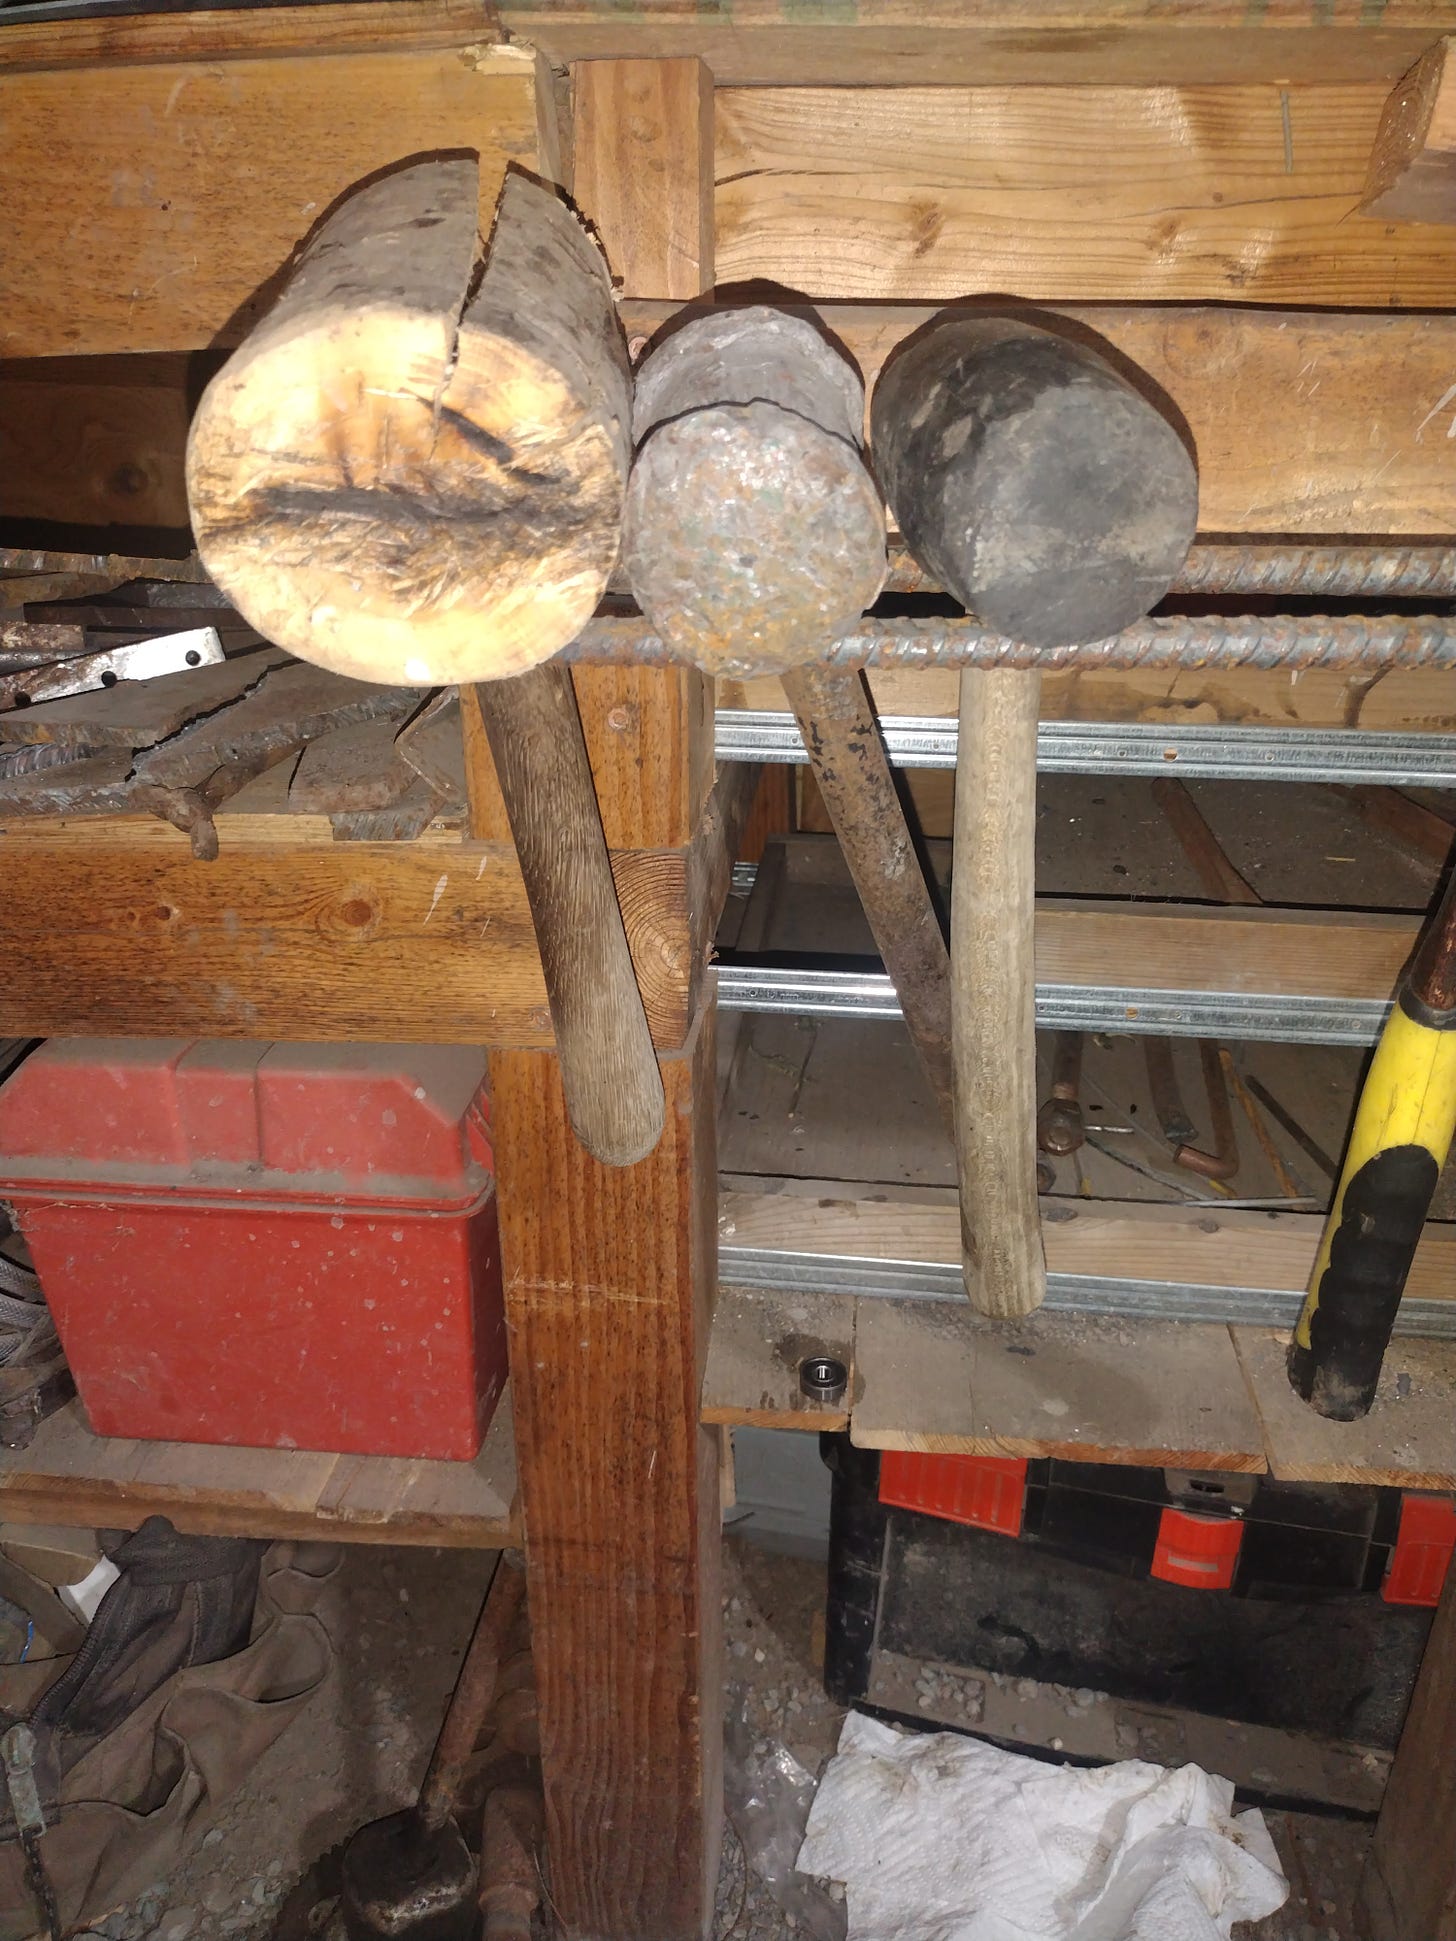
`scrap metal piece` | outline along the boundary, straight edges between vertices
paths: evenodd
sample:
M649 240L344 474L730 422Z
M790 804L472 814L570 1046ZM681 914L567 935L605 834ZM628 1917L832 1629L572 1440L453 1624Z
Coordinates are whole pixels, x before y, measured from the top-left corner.
M189 631L161 636L89 654L77 654L49 665L0 676L0 711L7 711L115 685L123 681L142 681L224 661L220 636L212 626Z

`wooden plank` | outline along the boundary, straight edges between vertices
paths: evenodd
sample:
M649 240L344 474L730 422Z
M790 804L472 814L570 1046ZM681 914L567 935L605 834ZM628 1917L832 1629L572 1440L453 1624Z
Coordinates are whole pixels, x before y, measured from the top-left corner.
M89 1431L80 1404L73 1402L41 1425L27 1450L0 1450L0 1513L16 1521L136 1528L148 1515L163 1514L184 1532L492 1548L520 1540L514 1513L514 1446L508 1401L498 1409L479 1456L471 1463L411 1462L403 1459L104 1438Z
M488 43L500 39L500 28L488 0L393 0L386 10L364 0L337 0L332 4L190 11L11 23L0 49L0 70L15 72L96 65L251 59L288 53L317 55L369 52L401 46L416 50Z
M717 101L717 272L724 283L763 277L816 298L919 301L1011 292L1023 300L1228 301L1419 308L1448 306L1456 293L1453 236L1434 224L1403 228L1349 220L1358 207L1385 98L1384 88L981 87L724 90Z
M1317 1250L1323 1216L1184 1205L1046 1197L1041 1203L1048 1272L1118 1280L1303 1292ZM914 1200L889 1192L841 1186L837 1197L787 1182L782 1193L726 1191L720 1199L720 1237L734 1247L766 1249L795 1254L960 1266L959 1214L953 1201ZM1428 1223L1406 1289L1412 1299L1456 1300L1456 1225Z
M764 1293L727 1287L720 1289L714 1313L701 1401L703 1422L812 1432L841 1431L849 1426L851 1402L855 1394L854 1359L855 1303L853 1297ZM805 1356L828 1354L844 1362L851 1378L841 1405L817 1404L802 1395L798 1368Z
M1456 220L1456 72L1451 63L1453 42L1448 38L1434 45L1401 80L1386 102L1372 149L1360 213L1387 223L1410 221L1449 224Z
M1066 84L1158 85L1393 80L1452 22L1446 0L1384 0L1378 9L1354 0L1281 0L1273 6L1240 0L983 0L860 0L852 7L795 8L773 0L641 0L629 9L593 4L593 0L506 0L501 23L560 61L647 56L701 57L721 85Z
M713 133L713 76L700 60L583 61L575 70L575 198L589 212L606 249L610 268L632 295L680 300L693 297L714 284Z
M1181 725L1237 723L1286 727L1326 727L1425 733L1456 728L1456 690L1443 670L1393 668L1373 680L1367 672L1317 668L1298 671L1205 668L1180 670L1050 672L1042 675L1041 719L1098 722L1164 722ZM956 716L959 676L955 669L871 669L867 677L880 715ZM783 710L788 706L777 676L761 676L746 680L726 678L717 682L717 706L722 709Z
M603 1168L571 1136L555 1062L540 1054L513 1052L492 1057L493 1122L542 1741L553 1901L565 1932L697 1941L709 1911L718 1860L720 1639L718 1464L715 1437L696 1422L713 1282L713 1010L708 1004L684 1053L661 1061L669 1108L659 1149L636 1167Z
M1361 1886L1359 1907L1368 1941L1456 1941L1456 1763L1450 1757L1456 1692L1456 1573L1449 1573L1386 1787Z
M552 1035L534 933L514 851L505 844L337 844L325 841L252 843L228 837L217 860L196 866L183 839L158 825L163 841L112 841L109 823L60 825L79 840L22 842L23 822L2 830L7 895L0 906L0 947L8 964L0 1029L17 1034L120 1033L382 1041L548 1045ZM686 1029L692 930L688 905L689 851L656 849L613 858L624 915L656 1043L681 1044Z
M1261 1472L1265 1467L1259 1419L1248 1399L1226 1327L1186 1323L1129 1321L1039 1313L1012 1324L985 1321L960 1304L863 1299L856 1308L857 1391L851 1418L851 1440L860 1447L1003 1456L1053 1457L1129 1464Z
M1187 423L1200 456L1200 528L1208 534L1447 535L1456 530L1456 513L1448 487L1446 431L1456 414L1449 388L1456 361L1456 317L1295 313L1255 309L1063 307L1055 311L1134 362L1170 398ZM923 307L825 304L817 312L853 354L871 387L887 354L936 313ZM666 306L631 303L622 312L630 333L648 335L671 314ZM1261 427L1257 440L1247 436L1248 425Z
M189 412L187 357L178 355L87 360L79 369L69 358L0 365L0 517L93 526L115 524L133 528L187 528L188 518L183 462Z
M1456 1490L1456 1343L1402 1337L1391 1342L1376 1399L1368 1415L1353 1423L1329 1421L1307 1405L1291 1389L1286 1370L1288 1335L1282 1331L1237 1326L1231 1331L1252 1400L1261 1418L1271 1474L1282 1480L1360 1484L1446 1492Z
M382 809L397 803L419 779L416 770L402 759L395 740L400 726L394 718L364 722L331 731L306 745L289 782L290 800L307 813Z
M413 154L468 149L480 153L481 218L487 227L508 162L534 166L537 140L533 58L529 51L481 47L476 39L437 51L278 53L220 63L213 54L185 61L160 59L0 72L0 196L12 218L0 279L0 354L18 356L180 349L238 343L266 308L288 258L325 211L351 186Z

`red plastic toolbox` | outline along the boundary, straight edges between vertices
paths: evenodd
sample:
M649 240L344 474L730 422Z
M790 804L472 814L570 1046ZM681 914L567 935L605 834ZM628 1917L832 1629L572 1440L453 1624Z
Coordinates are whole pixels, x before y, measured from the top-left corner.
M506 1379L506 1349L483 1053L464 1047L276 1044L220 1041L50 1039L0 1087L0 1196L15 1208L91 1422L99 1434L430 1458L473 1458Z

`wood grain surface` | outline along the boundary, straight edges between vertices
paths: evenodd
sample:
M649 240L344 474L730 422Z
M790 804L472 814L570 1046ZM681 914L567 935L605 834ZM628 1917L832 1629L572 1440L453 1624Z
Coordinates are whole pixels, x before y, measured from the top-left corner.
M696 1421L714 1287L713 1010L707 1005L683 1054L662 1061L668 1125L655 1153L636 1167L603 1168L572 1135L554 1060L518 1051L492 1057L493 1122L546 1793L554 1905L567 1932L697 1941L709 1907L718 1854L720 1642L718 1456L715 1438Z
M726 89L717 97L718 271L723 282L765 277L815 298L926 301L984 293L1033 300L1253 301L1439 309L1456 294L1451 238L1440 226L1353 221L1385 100L1385 88L1081 88L983 85L972 89Z
M1221 1288L1250 1287L1301 1293L1308 1281L1323 1222L1319 1215L1103 1200L1090 1202L1049 1196L1043 1200L1043 1235L1049 1272L1132 1282L1147 1281ZM960 1258L959 1216L953 1203L916 1200L885 1190L839 1188L834 1195L725 1191L720 1202L720 1231L733 1246L815 1255L957 1266ZM1456 1227L1443 1223L1427 1225L1406 1290L1412 1298L1443 1301L1456 1298Z
M1368 1941L1456 1941L1456 1765L1450 1757L1453 1708L1456 1704L1456 1573L1450 1573L1435 1618L1385 1791L1361 1887L1360 1908Z
M714 284L713 134L714 124L713 74L700 60L585 61L574 74L574 193L580 207L590 211L613 270L630 294L663 299L690 299ZM635 156L639 165L620 166Z
M960 0L854 0L854 4L813 10L793 8L775 0L641 0L631 8L605 8L588 0L507 0L501 23L560 61L642 56L697 56L708 62L719 84L856 85L1049 83L1133 86L1209 83L1395 80L1451 22L1444 0L1386 0L1377 8L1350 0L1284 0L1252 6L1245 0Z
M981 1315L1024 1316L1042 1304L1046 1287L1036 1178L1037 1083L1034 1008L1036 757L1039 675L999 671L962 673L955 803L955 846L950 935L955 1122L965 1283L970 1303Z
M333 203L354 185L409 156L466 149L479 153L481 217L487 226L508 161L533 167L536 151L534 68L530 52L483 47L480 26L448 47L430 51L262 52L248 59L218 61L215 43L190 61L139 55L119 66L108 51L88 65L0 69L0 193L13 223L0 272L0 353L8 356L177 350L238 342L265 309L289 257ZM77 22L91 34L148 28L163 41L205 38L193 15L165 22ZM270 13L297 43L300 16L327 46L327 14L344 11L368 32L367 7ZM375 26L376 44L389 40L389 29Z
M80 370L69 358L0 365L0 467L6 480L2 509L6 518L95 526L186 529L188 520L182 462L189 413L187 357L176 355L88 360Z
M74 842L34 843L18 840L26 824L5 830L6 884L0 939L9 968L0 1013L17 1034L113 1033L541 1045L552 1042L546 993L520 869L510 845L350 843L307 842L254 844L226 836L218 859L204 868L193 863L184 839L157 823L157 840L114 842L109 826L73 822ZM686 851L642 851L614 858L620 901L655 1039L680 1044L686 1029L691 942Z
M1209 534L1447 535L1456 530L1448 479L1447 431L1456 417L1456 316L1314 313L1227 307L1073 306L1058 302L1054 311L1098 347L1122 353L1165 394L1187 422L1199 463L1200 530ZM919 305L823 305L817 312L852 353L871 387L888 353L936 313ZM671 314L667 306L631 303L622 310L630 334L651 335Z

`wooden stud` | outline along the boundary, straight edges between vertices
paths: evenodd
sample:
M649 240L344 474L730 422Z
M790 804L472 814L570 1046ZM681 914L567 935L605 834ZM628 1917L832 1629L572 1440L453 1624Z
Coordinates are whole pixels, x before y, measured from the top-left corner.
M1456 1706L1456 1570L1448 1574L1387 1785L1361 1887L1360 1908L1370 1941L1456 1941L1456 1765L1451 1756L1453 1710Z
M684 1052L662 1062L668 1126L655 1153L635 1167L607 1169L588 1157L569 1131L556 1063L546 1054L511 1052L492 1056L493 1124L542 1741L553 1906L566 1935L697 1941L712 1905L720 1827L719 1515L717 1446L696 1421L715 1277L714 1016L710 999Z
M714 280L713 143L713 76L703 61L688 59L581 62L574 70L575 197L597 226L611 264L627 295L682 301L712 287ZM635 155L632 168L614 166L613 157Z
M712 988L704 990L681 1052L662 1061L667 1126L655 1151L635 1167L604 1169L571 1140L555 1061L515 1052L492 1056L494 1129L542 1740L552 1905L567 1936L635 1941L697 1941L711 1912L721 1833L719 1482L716 1440L696 1422L716 1280L715 1015ZM713 773L710 684L693 670L604 669L578 673L576 687L607 840L634 847L655 833L726 845L735 814L721 801L708 805ZM657 208L594 207L584 185L635 179L662 187L691 157L669 158L670 132L661 121L576 117L574 193L627 286L665 287L675 270ZM699 860L702 875L726 886L726 871Z
M1456 69L1452 63L1453 41L1449 38L1437 42L1396 86L1384 108L1371 153L1360 214L1387 222L1451 223L1456 222Z

